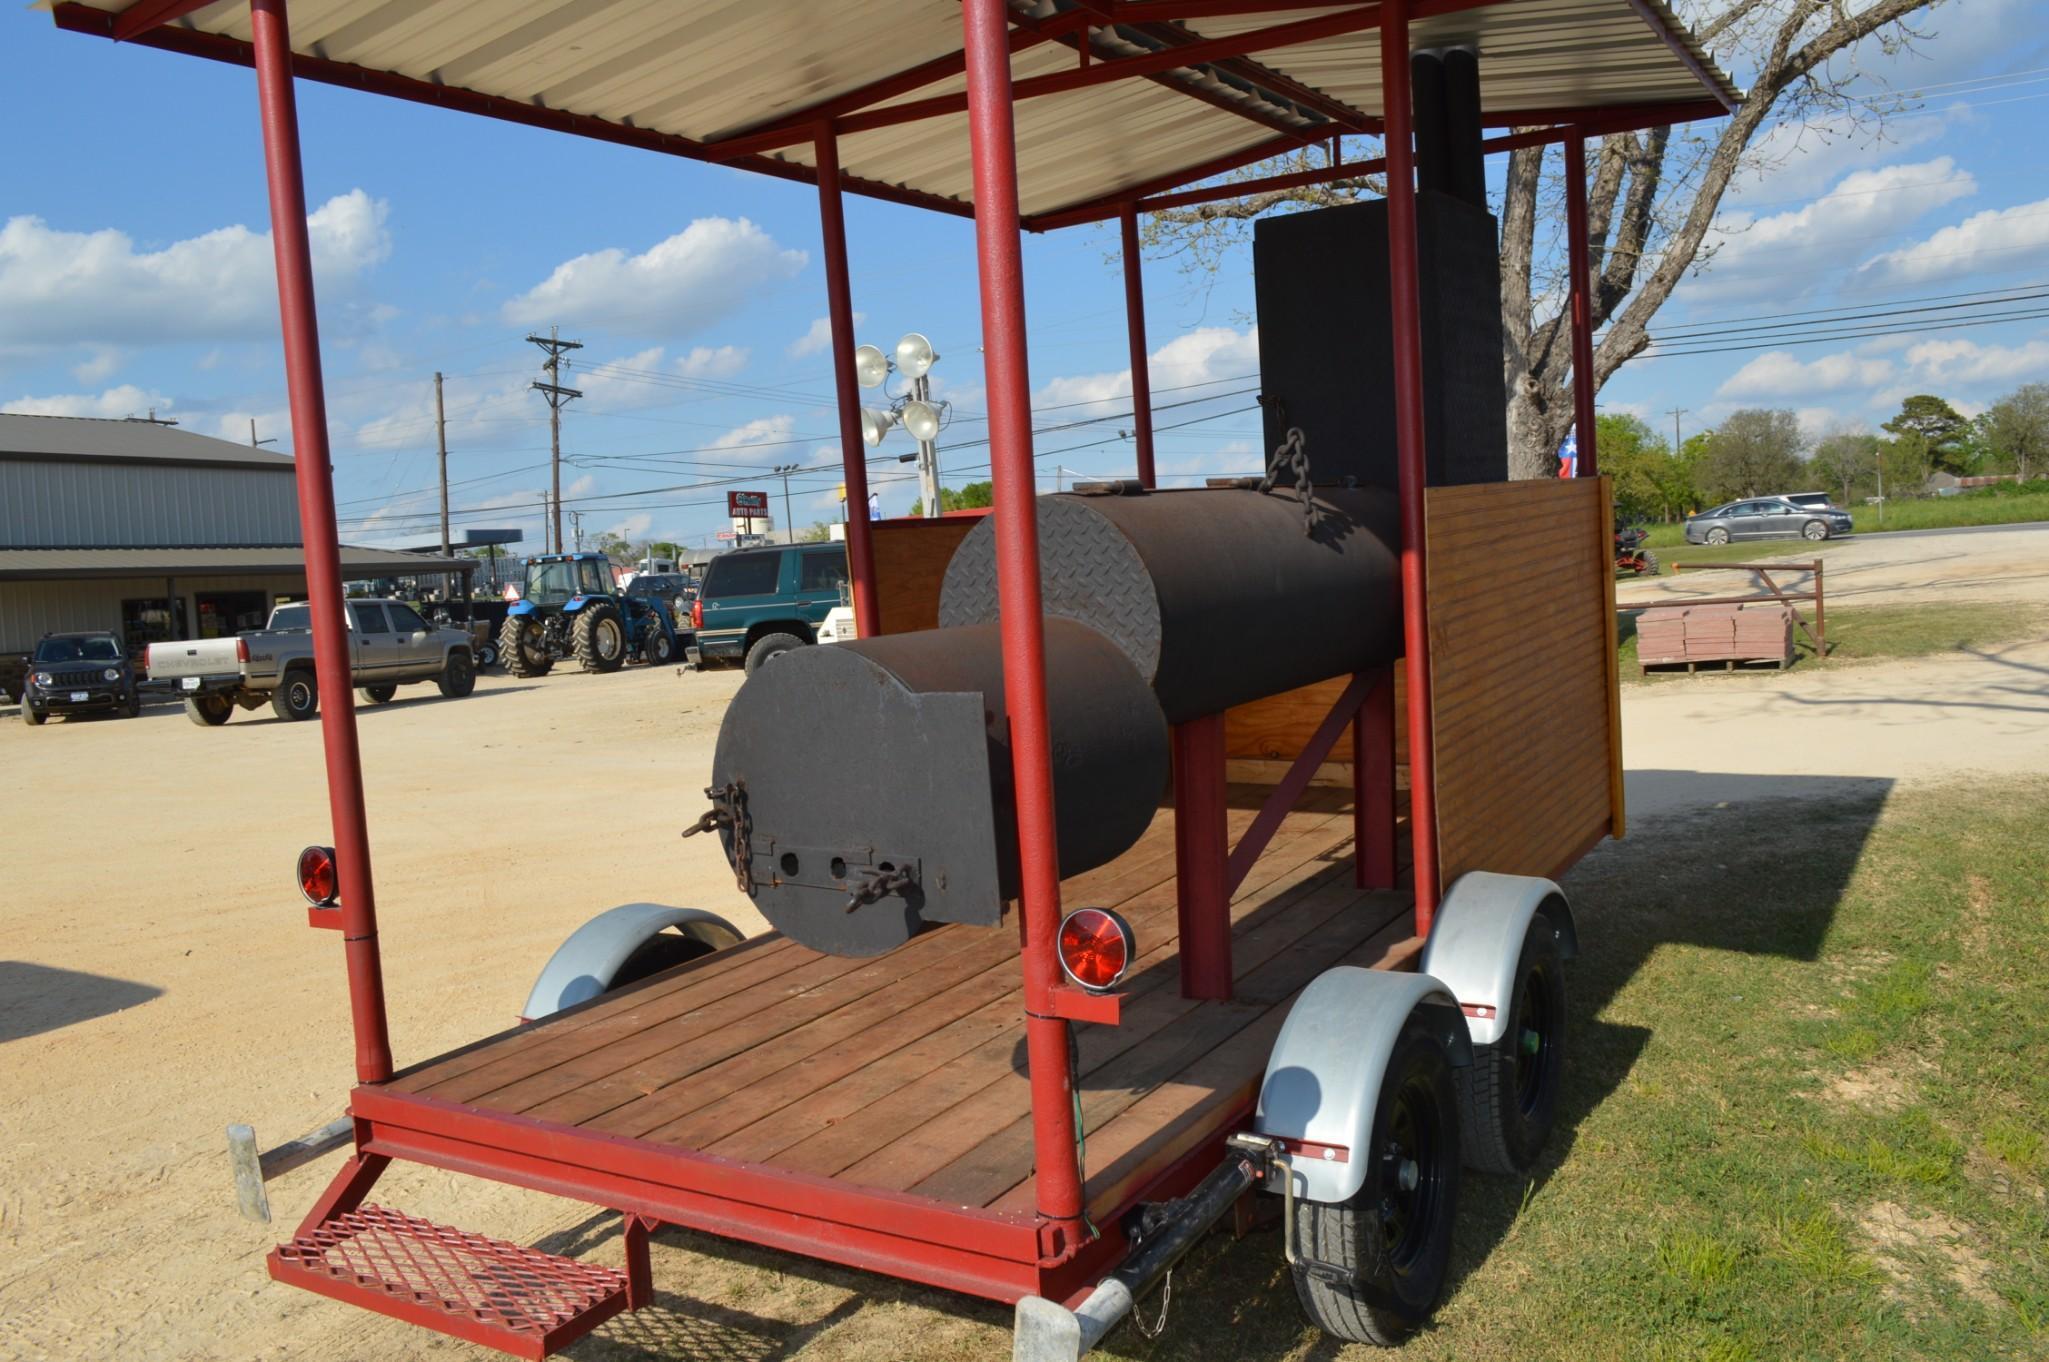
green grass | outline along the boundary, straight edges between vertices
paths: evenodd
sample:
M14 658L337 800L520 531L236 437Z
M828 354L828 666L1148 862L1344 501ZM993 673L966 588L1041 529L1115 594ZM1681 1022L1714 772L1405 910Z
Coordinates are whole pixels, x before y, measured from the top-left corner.
M1830 610L1826 616L1826 636L1830 651L1826 664L1817 664L1808 636L1795 626L1796 670L1882 660L1895 660L2000 646L2007 643L2049 635L2049 608L1995 603L1860 606ZM1619 671L1624 684L1668 682L1688 674L1681 672L1643 673L1638 663L1634 613L1618 617ZM1811 608L1801 606L1803 616L1812 622Z
M2042 1129L2049 1116L2049 837L2049 781L1973 784L1901 795L1874 779L1833 800L1756 801L1654 826L1600 850L1566 880L1580 919L1582 955L1570 968L1573 1049L1560 1129L1532 1180L1466 1176L1451 1291L1434 1324L1395 1353L1398 1358L1639 1359L1931 1359L1935 1362L2049 1356L2049 1208L2042 1185ZM1239 1243L1215 1235L1177 1271L1169 1331L1150 1344L1126 1328L1109 1339L1109 1354L1131 1359L1207 1359L1226 1336L1234 1359L1366 1362L1383 1354L1317 1342L1298 1318L1271 1234Z

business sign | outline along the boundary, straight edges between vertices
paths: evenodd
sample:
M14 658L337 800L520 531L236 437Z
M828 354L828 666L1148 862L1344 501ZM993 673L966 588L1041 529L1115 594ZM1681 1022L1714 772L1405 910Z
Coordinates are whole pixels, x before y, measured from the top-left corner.
M736 536L736 532L731 530L718 530L714 536L719 540L733 540Z
M758 515L766 515L769 505L769 494L764 491L729 491L728 496L729 515L735 518L752 518Z

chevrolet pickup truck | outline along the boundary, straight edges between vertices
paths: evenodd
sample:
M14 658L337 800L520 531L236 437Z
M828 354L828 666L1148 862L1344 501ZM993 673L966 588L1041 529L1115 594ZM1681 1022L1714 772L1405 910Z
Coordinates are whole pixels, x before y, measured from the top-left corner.
M278 718L308 720L318 713L319 691L314 671L310 605L302 602L275 607L266 629L227 638L150 644L146 663L152 683L168 683L182 695L187 716L200 726L217 726L228 721L236 708L254 709L267 701ZM346 603L353 679L367 703L389 703L401 684L434 680L444 697L460 699L474 691L476 673L472 642L467 630L431 627L409 604L391 599L352 599Z

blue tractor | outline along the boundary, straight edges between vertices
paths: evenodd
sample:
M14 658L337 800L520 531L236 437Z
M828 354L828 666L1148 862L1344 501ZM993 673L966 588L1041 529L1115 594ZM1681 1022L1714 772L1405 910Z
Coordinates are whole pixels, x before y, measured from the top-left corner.
M499 635L499 660L510 674L520 677L545 675L558 659L574 656L586 672L617 671L635 651L652 665L675 660L680 649L671 618L661 601L628 596L616 589L609 560L598 552L541 555L527 560L521 598L510 607Z

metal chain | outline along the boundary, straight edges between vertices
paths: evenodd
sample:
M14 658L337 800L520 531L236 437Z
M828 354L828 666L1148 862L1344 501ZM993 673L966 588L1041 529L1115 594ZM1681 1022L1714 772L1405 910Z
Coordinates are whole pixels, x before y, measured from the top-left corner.
M1159 1338L1166 1327L1171 1298L1173 1272L1170 1268L1164 1280L1158 1318L1149 1326L1134 1304L1131 1317L1134 1325L1143 1337L1150 1340Z
M752 895L754 887L751 872L750 821L747 814L744 783L737 781L724 786L707 787L704 792L714 806L681 834L685 837L713 830L730 829L733 837L732 852L737 886L744 893Z
M1291 473L1302 504L1305 535L1314 535L1316 513L1304 432L1298 427L1290 427L1284 440L1274 451L1257 489L1263 493L1273 491L1284 468Z
M888 893L911 888L915 882L907 870L897 869L884 873L873 875L852 891L845 906L845 911L850 914L867 903L877 901Z

